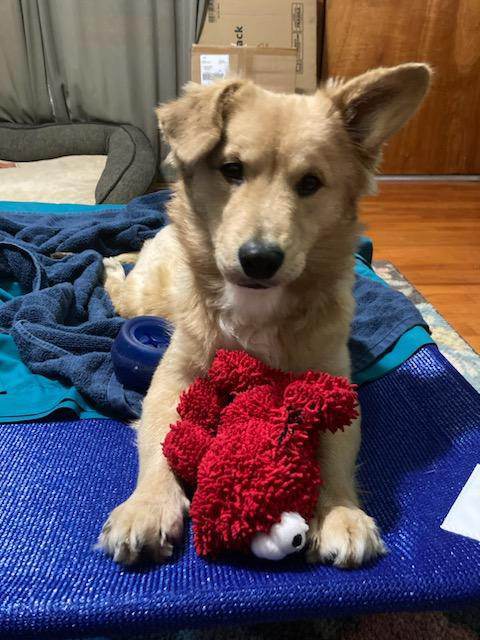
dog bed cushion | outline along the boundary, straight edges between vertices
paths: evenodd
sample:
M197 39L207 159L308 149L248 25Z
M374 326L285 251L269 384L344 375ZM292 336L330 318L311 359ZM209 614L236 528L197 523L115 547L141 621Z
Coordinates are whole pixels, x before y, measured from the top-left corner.
M156 169L156 159L151 144L143 132L134 126L125 124L83 123L30 125L7 123L0 123L0 159L16 162L28 162L74 155L107 155L106 165L100 176L95 191L95 203L126 203L133 198L146 192L154 177ZM16 169L1 169L5 173Z
M107 156L103 155L91 156L65 156L57 158L27 162L12 163L12 168L0 172L0 200L8 200L14 198L18 201L32 202L32 200L45 203L95 204L95 190L99 179L105 168Z
M0 637L83 637L96 634L137 634L164 629L338 615L377 611L442 609L467 604L480 598L480 543L442 530L440 526L480 457L480 396L432 345L427 345L387 376L363 386L360 392L364 421L360 479L367 510L377 518L390 553L375 564L349 572L326 566L306 564L301 556L273 564L235 556L211 563L196 557L188 531L183 546L164 566L125 569L92 548L102 524L111 509L127 497L133 488L137 469L134 432L122 423L104 420L89 420L67 423L0 425L0 594Z

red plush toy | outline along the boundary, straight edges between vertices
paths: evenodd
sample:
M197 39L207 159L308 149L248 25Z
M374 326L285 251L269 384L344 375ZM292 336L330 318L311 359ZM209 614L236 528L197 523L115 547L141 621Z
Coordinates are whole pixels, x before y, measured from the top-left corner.
M308 523L313 515L321 482L317 451L320 431L342 429L357 416L355 387L347 379L310 371L298 376L270 368L243 351L219 350L206 377L197 379L181 397L178 407L179 421L172 426L162 447L172 469L178 477L196 489L190 508L197 553L213 556L225 550L251 551L259 557L277 560L304 547Z

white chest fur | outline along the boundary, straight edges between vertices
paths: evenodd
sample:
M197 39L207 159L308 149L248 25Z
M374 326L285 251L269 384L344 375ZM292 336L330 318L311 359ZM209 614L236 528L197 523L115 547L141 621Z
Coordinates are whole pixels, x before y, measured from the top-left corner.
M281 355L277 321L281 311L283 292L280 287L260 290L246 288L227 283L225 289L219 321L221 333L227 348L241 348L258 357L265 362L274 367L279 365Z

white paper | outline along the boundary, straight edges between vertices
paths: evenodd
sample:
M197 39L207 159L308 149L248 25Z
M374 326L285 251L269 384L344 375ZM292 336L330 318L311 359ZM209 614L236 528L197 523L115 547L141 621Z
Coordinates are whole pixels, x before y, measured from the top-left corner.
M201 84L206 85L211 84L216 81L227 77L229 70L229 54L202 54L200 57L200 68Z
M476 465L473 471L440 527L447 531L480 541L480 465Z

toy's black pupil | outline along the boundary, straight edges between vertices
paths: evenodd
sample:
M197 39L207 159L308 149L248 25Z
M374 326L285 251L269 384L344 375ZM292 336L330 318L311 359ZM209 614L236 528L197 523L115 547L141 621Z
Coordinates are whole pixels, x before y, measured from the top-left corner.
M293 537L292 542L292 547L296 548L302 545L302 536L301 534L297 534Z

